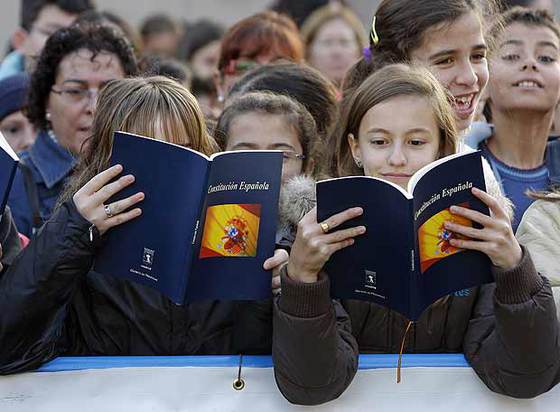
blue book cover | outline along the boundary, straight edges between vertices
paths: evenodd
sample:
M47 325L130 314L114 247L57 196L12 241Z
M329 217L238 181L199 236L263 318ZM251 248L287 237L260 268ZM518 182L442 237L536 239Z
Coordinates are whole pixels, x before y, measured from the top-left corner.
M104 245L95 258L94 270L144 284L157 289L179 305L191 301L217 299L264 299L271 295L271 274L262 268L263 262L274 254L279 191L281 182L282 153L278 151L246 151L217 153L209 157L190 149L165 142L122 132L115 132L111 164L121 164L124 168L123 174L133 174L136 179L132 185L121 192L115 200L124 198L140 191L145 192L145 200L138 205L143 209L140 217L108 231Z
M12 185L19 161L18 157L0 132L0 210L0 218L3 213L7 202L9 193Z
M366 234L355 238L355 244L335 253L327 264L326 269L331 281L331 294L337 298L367 300L390 308L402 314L411 320L417 320L425 309L439 298L451 293L493 281L490 259L480 252L454 248L448 243L452 234L443 228L444 221L453 220L460 224L477 226L472 221L450 213L449 208L453 205L458 205L489 214L488 207L471 193L472 186L486 190L480 152L453 155L439 160L419 170L410 180L407 191L390 182L371 177L357 176L326 180L317 183L318 222L351 207L363 207L364 215L343 224L340 228L364 225L367 229Z

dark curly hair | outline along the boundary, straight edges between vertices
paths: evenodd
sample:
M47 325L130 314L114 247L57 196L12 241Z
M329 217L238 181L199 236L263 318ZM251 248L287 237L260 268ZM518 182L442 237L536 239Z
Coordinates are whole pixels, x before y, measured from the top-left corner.
M66 56L81 49L85 49L93 52L92 61L99 53L112 53L118 57L126 76L136 75L138 69L136 59L130 43L124 35L115 29L106 25L90 24L77 24L70 27L60 29L50 36L39 57L36 68L32 74L28 102L27 116L37 129L44 130L48 128L48 123L45 117L47 103L51 89L56 80L59 65Z

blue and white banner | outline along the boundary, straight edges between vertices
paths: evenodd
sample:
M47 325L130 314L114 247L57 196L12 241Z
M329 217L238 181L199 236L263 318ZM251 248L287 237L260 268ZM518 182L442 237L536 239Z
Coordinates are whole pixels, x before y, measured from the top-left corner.
M74 411L135 411L267 411L306 410L333 411L356 410L395 411L399 410L422 411L540 411L558 411L560 403L560 387L531 400L518 400L495 394L488 390L466 363L462 355L403 355L402 383L396 384L396 355L367 355L360 358L360 370L348 389L339 399L317 407L300 407L289 404L282 396L276 387L269 357L244 357L241 373L245 385L242 390L234 390L233 385L238 373L239 357L150 357L100 358L60 358L44 366L40 371L10 376L0 377L0 412L25 411L57 412Z

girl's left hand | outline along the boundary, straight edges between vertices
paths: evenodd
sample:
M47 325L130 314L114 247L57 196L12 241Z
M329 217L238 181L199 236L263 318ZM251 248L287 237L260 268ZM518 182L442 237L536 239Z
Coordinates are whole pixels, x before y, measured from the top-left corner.
M283 249L275 249L274 256L266 260L263 265L264 270L272 270L272 279L271 283L272 293L275 295L279 294L281 290L281 283L280 270L283 265L287 263L289 259L289 255L287 251Z
M470 238L469 240L451 238L450 243L453 247L480 251L486 254L495 266L505 270L510 270L517 266L520 262L522 258L522 250L514 235L510 220L506 212L492 196L485 192L477 188L473 188L472 193L489 207L491 216L485 215L477 211L457 206L451 206L452 213L466 218L481 225L481 229L466 226L455 223L449 221L445 223L445 228L453 232L464 236Z

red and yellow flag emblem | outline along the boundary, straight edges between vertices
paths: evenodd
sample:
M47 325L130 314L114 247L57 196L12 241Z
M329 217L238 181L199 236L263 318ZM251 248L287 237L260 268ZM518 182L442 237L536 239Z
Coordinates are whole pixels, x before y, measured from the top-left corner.
M256 256L257 251L258 235L261 204L225 204L208 207L206 217L200 252L200 258L217 257L249 257Z
M418 230L418 234L420 257L420 267L421 273L424 273L427 269L440 260L464 250L451 246L450 239L465 239L465 237L454 233L445 228L444 223L448 221L462 225L472 227L472 221L464 217L452 214L449 209L445 209L433 216L422 225ZM467 203L458 206L469 207Z

